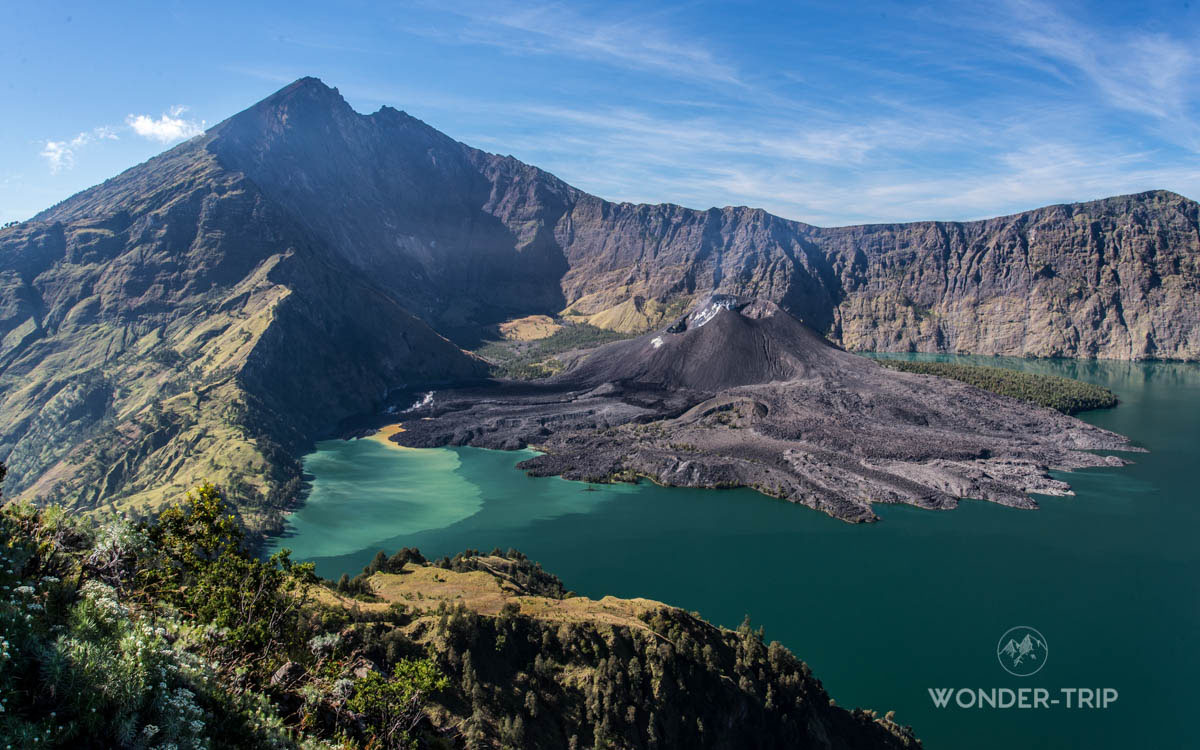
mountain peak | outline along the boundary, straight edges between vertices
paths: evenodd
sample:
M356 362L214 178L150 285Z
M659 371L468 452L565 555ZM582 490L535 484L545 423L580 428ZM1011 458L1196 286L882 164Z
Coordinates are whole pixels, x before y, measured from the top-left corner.
M305 76L280 89L268 99L288 95L293 95L299 93L306 95L341 99L339 90L326 84L320 79L314 76Z
M251 108L272 110L289 109L305 105L325 110L344 108L349 109L349 105L341 95L338 89L327 85L317 77L308 76L299 79L270 95Z
M304 133L306 138L319 139L328 132L333 121L351 114L356 114L337 89L327 85L318 78L309 76L296 80L243 111L234 115L210 130L226 146L249 147L251 151L259 151L263 143L273 141L288 131Z

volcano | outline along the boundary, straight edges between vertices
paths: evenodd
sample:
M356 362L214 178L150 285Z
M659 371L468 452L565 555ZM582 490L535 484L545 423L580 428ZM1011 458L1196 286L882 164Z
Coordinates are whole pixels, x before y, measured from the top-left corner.
M1070 486L1049 476L1048 470L1124 464L1121 458L1099 456L1084 451L1129 449L1123 437L1053 411L942 378L895 371L833 345L800 320L768 300L713 294L671 325L636 338L604 345L576 359L564 373L533 383L499 382L487 387L438 392L404 416L413 418L391 439L408 446L472 445L506 450L532 446L544 453L519 465L531 473L589 481L650 479L660 484L699 487L749 487L853 521L875 521L872 503L906 503L927 508L954 508L961 497L981 498L1016 507L1037 507L1029 493L1070 495Z
M603 347L554 382L594 386L609 382L668 390L716 391L741 386L810 378L858 367L872 367L860 357L841 351L807 326L770 301L715 294L666 329Z

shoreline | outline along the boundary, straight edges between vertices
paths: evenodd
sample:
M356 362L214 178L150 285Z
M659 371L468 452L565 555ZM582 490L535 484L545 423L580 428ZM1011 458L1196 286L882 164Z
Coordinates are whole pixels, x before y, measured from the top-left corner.
M384 425L374 432L358 439L365 439L374 441L382 444L391 449L400 450L413 450L413 449L399 444L391 439L392 436L406 431L402 422L398 422L390 424Z

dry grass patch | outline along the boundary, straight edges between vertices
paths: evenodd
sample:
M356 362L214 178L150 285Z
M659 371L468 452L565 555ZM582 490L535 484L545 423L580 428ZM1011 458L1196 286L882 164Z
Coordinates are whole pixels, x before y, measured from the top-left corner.
M532 315L521 318L513 319L499 325L499 331L506 340L529 341L544 339L562 329L562 325L545 315Z
M507 579L498 568L505 562L502 558L480 557L479 562L488 567L496 566L494 573L482 570L457 572L432 565L405 564L403 573L376 573L366 580L377 599L373 601L354 599L322 587L315 590L316 597L321 603L349 608L357 607L363 612L382 611L397 603L417 617L435 614L444 603L456 608L460 603L467 609L480 615L496 617L501 615L506 605L516 603L520 615L548 622L604 624L641 630L648 629L641 617L644 613L667 607L660 602L644 599L624 599L608 596L598 600L576 596L563 599L523 594L520 587Z

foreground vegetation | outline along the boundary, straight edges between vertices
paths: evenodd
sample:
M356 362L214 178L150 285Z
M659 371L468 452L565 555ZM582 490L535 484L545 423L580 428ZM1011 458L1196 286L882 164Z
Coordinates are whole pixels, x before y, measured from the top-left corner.
M380 555L358 576L333 583L317 579L310 564L295 564L284 552L264 561L248 554L242 534L218 490L206 485L153 520L135 522L115 515L102 524L52 508L8 504L0 515L0 747L145 748L292 747L434 748L917 747L909 732L887 718L836 708L802 662L746 625L735 632L716 628L686 613L648 600L585 599L566 592L560 581L515 551L485 555L472 551L431 564L415 549Z
M603 329L586 323L562 321L558 330L546 337L534 340L513 340L489 342L474 352L492 364L493 377L525 380L551 376L564 370L564 363L556 356L573 350L588 349L608 343L629 338L636 334Z
M924 362L890 359L878 359L879 364L892 369L953 379L990 392L1030 402L1070 414L1092 409L1114 407L1118 399L1113 392L1100 386L1064 377L1029 373L997 367L958 364L943 362Z

